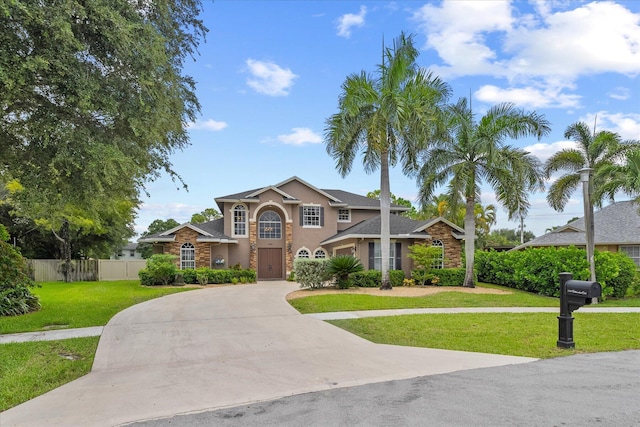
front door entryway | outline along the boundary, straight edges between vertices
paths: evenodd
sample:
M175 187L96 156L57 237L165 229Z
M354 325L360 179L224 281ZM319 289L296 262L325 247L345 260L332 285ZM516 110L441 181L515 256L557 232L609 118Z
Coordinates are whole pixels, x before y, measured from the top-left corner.
M282 256L282 248L258 248L258 279L262 280L275 279L283 279L282 268L283 259Z

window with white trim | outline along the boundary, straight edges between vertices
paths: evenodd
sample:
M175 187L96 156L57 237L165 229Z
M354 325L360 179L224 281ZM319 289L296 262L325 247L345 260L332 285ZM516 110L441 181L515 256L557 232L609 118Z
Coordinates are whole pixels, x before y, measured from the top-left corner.
M310 252L306 248L302 248L300 249L299 249L296 255L296 258L310 258Z
M376 241L374 244L374 269L380 271L382 270L381 263L382 265L382 260L381 245L380 241ZM395 263L395 252L396 246L395 242L391 242L390 246L389 257L389 266L390 270L394 269Z
M233 236L247 236L247 211L245 205L236 205L233 209Z
M260 215L258 226L260 239L282 239L282 225L280 216L276 212L272 211L267 211Z
M195 248L193 244L190 243L186 243L181 246L180 253L180 269L195 269Z
M350 209L338 209L338 222L351 222L350 211Z
M440 269L444 268L444 244L441 240L437 239L432 241L432 247L437 247L441 248L441 252L438 257L435 257L433 262L432 264L432 268L436 269Z
M303 206L303 227L321 227L321 222L320 218L321 216L321 206Z
M316 249L314 253L314 258L317 259L322 259L326 258L326 254L325 250L320 248L321 249Z
M637 266L640 266L640 246L635 245L637 246L620 246L618 251L626 253L634 262Z

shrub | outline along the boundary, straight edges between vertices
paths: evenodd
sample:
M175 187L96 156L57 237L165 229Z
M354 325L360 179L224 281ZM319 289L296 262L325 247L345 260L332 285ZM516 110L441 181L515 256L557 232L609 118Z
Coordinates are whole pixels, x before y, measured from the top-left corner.
M351 276L352 284L359 287L381 287L382 276L380 271L374 270L368 270L355 273ZM405 275L403 270L390 270L390 282L393 287L403 286L404 284Z
M314 289L323 287L325 284L331 277L328 271L328 267L329 259L307 259L299 258L294 261L294 268L295 276L301 288L310 288Z
M162 254L154 254L146 262L146 268L139 272L141 283L147 286L166 285L172 284L175 280L175 276L178 270L175 264L175 259L178 258L174 255Z
M37 284L28 277L28 269L26 261L18 251L5 241L6 236L8 236L4 227L0 225L0 256L0 316L11 316L24 314L40 309L40 304L38 298L29 290Z
M339 255L329 259L327 266L327 273L335 278L338 288L342 289L346 289L351 286L351 282L349 276L354 273L365 270L359 259L351 255Z
M501 285L549 296L559 297L559 272L571 272L575 280L586 280L590 278L589 264L586 258L585 249L570 248L530 248L523 251L501 252L476 252L475 259L476 272L480 281ZM596 276L603 289L603 298L610 296L624 296L629 286L633 285L636 278L635 264L625 254L596 251L594 256L596 267Z
M443 269L439 269L432 272L439 278L437 285L440 286L462 286L464 283L465 274L466 272L464 268L447 268Z

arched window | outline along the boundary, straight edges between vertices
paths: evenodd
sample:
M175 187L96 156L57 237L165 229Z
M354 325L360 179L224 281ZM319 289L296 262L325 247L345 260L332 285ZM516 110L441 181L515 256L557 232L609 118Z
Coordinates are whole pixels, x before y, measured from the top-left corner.
M304 248L300 248L302 249L299 249L296 255L297 258L310 258L310 254L308 249Z
M195 248L193 244L189 243L186 243L181 246L180 255L180 269L195 269Z
M259 239L282 239L282 229L281 218L276 212L272 211L266 211L260 215L258 227L259 227Z
M320 248L321 249L316 249L314 253L314 258L318 259L322 259L326 258L326 254L325 250Z
M236 205L233 209L233 236L247 236L247 224L246 226L247 214L246 207L243 205Z
M441 251L439 256L434 259L432 266L432 268L436 269L440 269L444 268L444 243L440 240L433 240L432 243L432 247L437 247L441 248Z

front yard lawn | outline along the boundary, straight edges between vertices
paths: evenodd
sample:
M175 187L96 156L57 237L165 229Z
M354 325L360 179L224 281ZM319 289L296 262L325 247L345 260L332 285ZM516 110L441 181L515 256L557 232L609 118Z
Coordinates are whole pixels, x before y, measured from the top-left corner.
M313 295L313 291L309 291L310 296L289 300L290 304L303 314L310 313L369 310L416 308L482 307L559 307L559 302L557 298L546 297L508 288L491 285L479 284L479 287L484 287L506 291L506 294L477 294L465 293L461 287L460 292L452 291L452 288L445 289L449 292L442 292L431 295L416 297L379 296L356 294L339 293L322 295Z
M42 394L84 375L90 371L100 337L89 337L55 341L48 341L4 344L0 345L0 411L3 411Z
M557 315L552 313L518 313L442 314L393 316L329 321L333 324L373 342L388 344L500 354L541 358L564 356L580 353L602 352L640 349L640 316L636 313L586 313L574 312L574 335L575 349L560 349L555 345L558 338L558 324Z
M76 328L105 325L114 315L126 308L144 301L170 294L195 289L188 287L142 287L139 281L130 281L80 282L67 283L63 282L46 282L40 283L41 287L34 288L33 293L39 296L42 307L39 311L20 316L0 317L0 334L39 331L49 329L59 329Z

